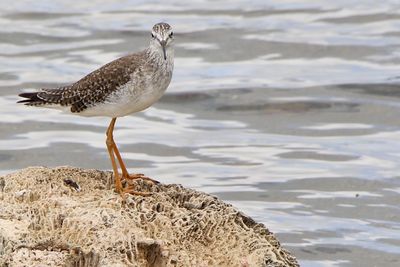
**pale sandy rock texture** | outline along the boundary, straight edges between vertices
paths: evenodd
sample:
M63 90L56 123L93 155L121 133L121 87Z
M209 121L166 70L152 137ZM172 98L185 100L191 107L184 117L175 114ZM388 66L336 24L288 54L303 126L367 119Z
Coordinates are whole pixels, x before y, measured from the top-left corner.
M150 197L128 196L124 199L113 191L112 173L108 172L62 167L52 169L41 167L34 167L0 177L0 266L74 266L78 267L103 266L298 266L296 259L280 246L279 241L262 224L258 224L229 205L212 196L176 185L152 185L140 180L136 182L138 190L153 193ZM80 186L80 190L74 189L74 182Z

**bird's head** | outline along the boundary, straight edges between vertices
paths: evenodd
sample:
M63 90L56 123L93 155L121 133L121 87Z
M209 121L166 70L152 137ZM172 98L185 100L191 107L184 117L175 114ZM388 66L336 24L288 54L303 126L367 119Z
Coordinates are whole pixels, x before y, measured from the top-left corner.
M172 28L169 24L162 22L154 25L152 29L150 45L152 49L156 49L162 56L165 61L169 55L170 56L168 53L172 51L173 47L173 40L174 40Z

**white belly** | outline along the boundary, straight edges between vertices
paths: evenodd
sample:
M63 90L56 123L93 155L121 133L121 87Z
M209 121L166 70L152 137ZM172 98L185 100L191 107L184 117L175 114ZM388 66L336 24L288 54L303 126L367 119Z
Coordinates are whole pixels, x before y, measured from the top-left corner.
M103 102L88 108L77 114L83 116L97 116L116 117L120 117L124 116L141 111L149 107L161 98L169 84L169 82L161 86L154 86L154 85L146 87L140 90L135 85L129 84L123 86L119 88L117 92L111 95Z

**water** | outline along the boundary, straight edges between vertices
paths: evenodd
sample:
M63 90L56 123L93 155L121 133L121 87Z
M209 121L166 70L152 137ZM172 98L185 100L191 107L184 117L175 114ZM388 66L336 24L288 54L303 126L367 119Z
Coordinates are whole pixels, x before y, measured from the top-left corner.
M166 183L178 183L214 194L231 203L267 226L299 260L302 266L400 266L400 260L400 119L399 89L397 85L400 74L400 4L396 1L311 1L303 0L281 1L208 1L169 1L167 5L161 1L89 1L82 3L65 1L1 1L0 9L0 171L5 173L32 165L70 165L88 168L111 169L104 143L104 133L109 120L104 118L83 118L61 114L56 111L30 108L14 104L21 89L49 87L74 81L101 65L121 55L143 48L148 42L150 26L162 20L168 21L175 29L177 48L175 73L167 95L154 107L142 113L117 120L115 137L131 170L143 172Z

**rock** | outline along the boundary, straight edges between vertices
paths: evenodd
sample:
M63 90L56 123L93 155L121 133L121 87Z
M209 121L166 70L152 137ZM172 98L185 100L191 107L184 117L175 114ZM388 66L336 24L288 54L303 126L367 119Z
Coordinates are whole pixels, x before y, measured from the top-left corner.
M32 167L0 178L2 186L0 192L1 205L0 210L0 266L72 266L81 267L104 266L144 266L148 267L179 266L299 266L295 258L287 251L281 247L279 242L268 229L215 197L177 185L151 184L141 180L134 180L135 190L153 193L147 197L127 195L123 198L113 191L112 173L95 170L86 170L68 167L60 167L52 169L41 167Z

